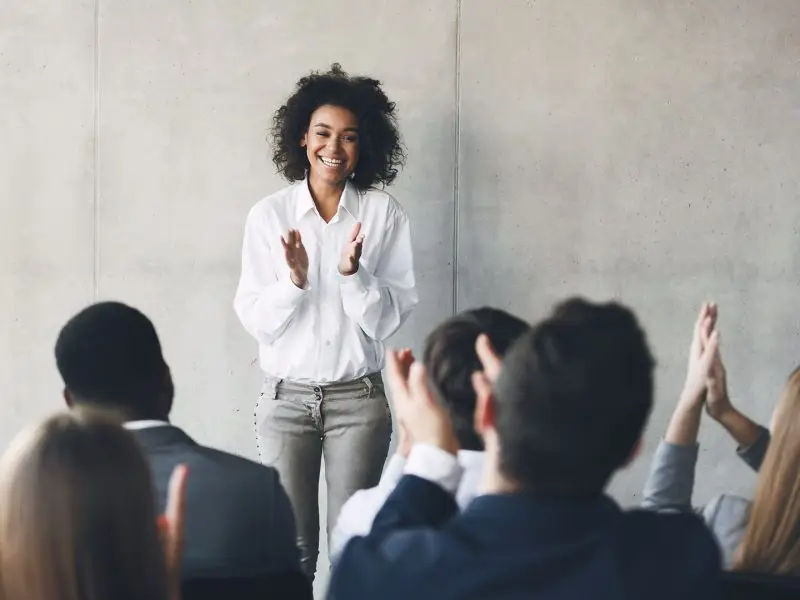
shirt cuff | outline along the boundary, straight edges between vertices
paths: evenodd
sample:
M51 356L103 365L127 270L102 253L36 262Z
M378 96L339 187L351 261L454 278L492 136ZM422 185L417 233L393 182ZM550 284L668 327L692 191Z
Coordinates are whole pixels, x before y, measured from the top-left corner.
M307 283L305 288L300 288L293 283L290 278L280 281L280 282L275 291L275 300L277 304L287 306L296 306L300 301L308 292L311 286Z
M449 493L454 495L459 487L464 470L458 462L457 457L435 446L427 444L415 444L412 448L403 472L408 475L413 475L436 484Z
M395 453L390 459L384 471L379 484L381 486L388 486L393 488L401 478L406 464L406 459L399 454Z
M354 274L345 276L339 273L339 278L341 285L343 291L349 292L353 292L357 294L364 294L369 290L375 287L376 278L365 269L363 265L359 265L359 269Z

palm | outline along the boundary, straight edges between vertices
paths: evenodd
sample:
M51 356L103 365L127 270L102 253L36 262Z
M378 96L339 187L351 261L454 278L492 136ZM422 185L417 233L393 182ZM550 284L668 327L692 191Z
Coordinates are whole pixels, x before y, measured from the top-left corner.
M363 247L364 235L361 231L361 223L356 223L352 230L344 247L343 247L338 267L341 274L346 275L353 275L358 269Z
M281 239L287 265L289 267L293 281L301 287L304 287L307 277L309 262L307 252L302 242L301 236L299 230L290 229Z

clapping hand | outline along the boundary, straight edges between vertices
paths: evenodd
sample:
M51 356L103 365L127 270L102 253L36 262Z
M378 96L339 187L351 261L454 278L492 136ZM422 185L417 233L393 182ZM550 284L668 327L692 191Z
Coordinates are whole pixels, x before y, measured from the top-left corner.
M472 378L472 383L478 398L487 397L492 396L492 386L499 376L502 366L502 362L496 353L487 335L483 334L477 338L475 346L476 353L484 370L473 373Z
M309 263L307 252L303 244L299 230L293 229L289 229L285 235L281 237L281 241L284 251L286 262L290 270L290 275L293 283L300 288L305 288L307 283Z
M387 379L400 427L405 427L405 433L416 443L432 445L452 454L456 454L460 448L448 414L436 399L428 386L425 369L420 363L409 361L409 355L389 350L387 354Z
M397 452L401 457L408 458L413 444L413 440L403 422L398 422L397 427L398 437ZM397 353L398 362L402 373L407 377L411 366L415 360L411 350L406 348L401 350Z
M165 514L158 519L158 526L162 540L169 590L169 600L180 600L181 568L184 534L186 484L189 471L185 465L179 465L174 468L169 481Z
M342 250L338 268L339 272L345 276L352 275L358 271L359 263L363 249L364 235L361 231L361 223L356 223L351 232L345 245Z
M712 418L718 421L723 420L726 416L734 410L728 395L726 370L721 357L719 347L717 347L714 354L706 387L706 411ZM713 305L715 328L718 317L717 305Z
M716 305L711 303L703 303L694 327L688 362L686 379L680 402L691 405L701 405L706 399L706 394L709 383L713 381L713 366L718 357L719 333L715 330L717 313Z

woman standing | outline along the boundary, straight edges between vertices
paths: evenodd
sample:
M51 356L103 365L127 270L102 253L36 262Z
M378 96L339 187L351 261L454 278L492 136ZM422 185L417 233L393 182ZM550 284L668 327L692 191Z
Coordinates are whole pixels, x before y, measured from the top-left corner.
M294 508L304 571L313 579L318 553L319 523L318 488L321 458L325 457L329 533L342 505L356 490L377 485L391 438L391 416L380 373L383 363L383 341L397 331L417 302L409 224L403 208L387 193L376 188L392 184L404 160L395 118L395 109L375 79L349 76L336 63L329 72L301 78L293 95L273 116L274 163L290 185L256 204L247 217L244 235L241 276L234 303L237 315L247 331L256 338L265 379L255 411L255 431L261 462L276 467Z

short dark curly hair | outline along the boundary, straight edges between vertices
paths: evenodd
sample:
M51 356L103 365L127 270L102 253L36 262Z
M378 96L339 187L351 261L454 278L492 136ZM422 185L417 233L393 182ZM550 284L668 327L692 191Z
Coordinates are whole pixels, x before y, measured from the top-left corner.
M305 149L300 146L300 141L308 128L312 113L323 105L339 106L350 110L357 118L359 130L359 159L352 177L353 184L360 190L390 185L405 162L406 155L402 146L397 125L395 103L390 101L382 89L380 81L367 77L351 77L335 62L327 73L314 72L298 80L296 92L274 113L271 133L274 148L273 160L279 172L290 182L303 180L310 166Z

